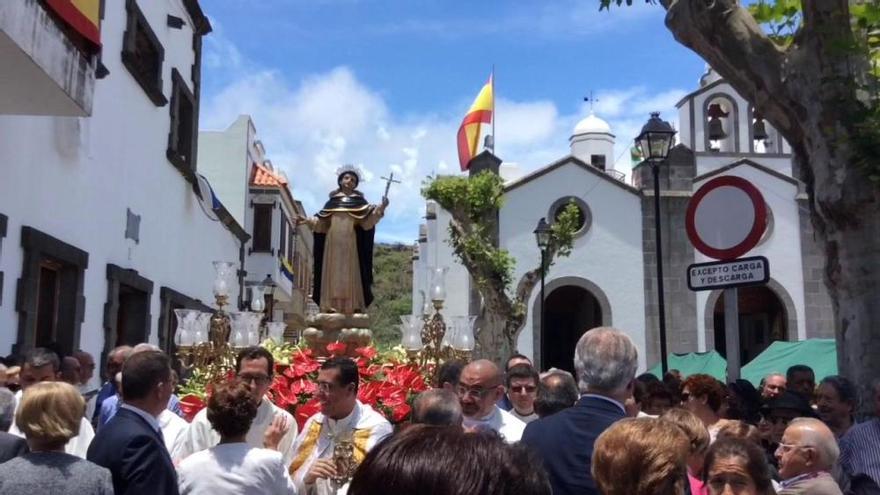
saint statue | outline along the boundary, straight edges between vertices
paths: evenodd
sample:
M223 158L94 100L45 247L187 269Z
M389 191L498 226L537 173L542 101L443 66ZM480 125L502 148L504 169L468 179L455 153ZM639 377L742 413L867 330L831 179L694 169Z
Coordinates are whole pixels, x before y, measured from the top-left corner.
M296 224L306 223L314 232L314 283L313 298L322 313L341 313L347 315L364 312L372 301L372 261L375 226L383 216L389 202L386 195L380 205L369 205L362 193L357 190L360 180L359 171L353 166L347 165L338 170L337 189L331 192L329 199L314 218L297 217Z

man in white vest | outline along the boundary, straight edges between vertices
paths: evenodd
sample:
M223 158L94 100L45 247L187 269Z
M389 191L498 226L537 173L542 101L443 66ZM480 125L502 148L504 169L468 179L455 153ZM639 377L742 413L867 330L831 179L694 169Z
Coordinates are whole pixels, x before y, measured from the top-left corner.
M339 467L344 464L350 469L361 462L369 450L393 431L390 423L379 413L357 400L359 374L356 363L349 358L337 357L325 362L319 371L317 382L318 389L317 396L322 410L308 419L294 445L294 456L290 471L299 494L328 495L347 492L348 473L339 472Z
M246 442L254 448L269 448L280 451L285 464L291 462L293 453L292 446L297 434L297 425L290 413L274 405L265 396L273 381L274 359L270 352L260 346L253 346L240 351L236 360L237 377L241 380L251 385L254 401L258 403L257 414L246 436ZM211 426L207 418L207 407L198 413L190 424L186 431L182 433L171 451L172 460L176 463L194 453L216 446L220 440L220 436Z
M493 430L501 434L508 443L519 442L526 424L497 406L496 404L505 393L501 371L492 361L481 359L468 364L462 371L459 383L456 390L464 416L463 425L466 430Z

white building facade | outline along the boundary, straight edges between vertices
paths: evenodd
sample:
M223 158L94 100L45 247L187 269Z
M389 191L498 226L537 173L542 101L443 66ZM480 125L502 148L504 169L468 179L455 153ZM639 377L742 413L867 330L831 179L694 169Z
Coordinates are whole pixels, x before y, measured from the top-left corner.
M68 117L69 112L29 112L56 116L0 116L0 160L3 164L0 183L0 329L0 354L21 353L36 346L49 346L64 354L80 348L102 360L115 345L150 342L171 350L176 323L174 308L210 309L213 303L214 260L238 261L247 236L240 224L219 204L214 212L221 221L209 218L198 192L196 171L201 39L211 28L197 1L131 1L105 2L101 27L103 77L96 84L85 117ZM240 291L233 286L231 300L237 299Z
M256 128L250 116L241 114L227 129L219 131L200 131L199 136L199 170L209 181L214 192L231 213L244 227L250 238L244 245L243 266L245 291L241 303L244 307L253 299L250 287L273 284L274 288L271 298L267 297L267 309L272 311L272 321L285 321L288 325L288 335L293 336L305 329L305 320L311 298L312 274L312 236L306 225L296 225L295 218L306 215L303 206L292 194L287 176L273 166L261 141L257 139Z
M739 289L741 362L747 362L774 341L833 336L833 317L830 300L822 282L823 257L812 233L803 184L793 177L790 147L750 104L711 70L700 80L700 87L679 102L680 140L660 172L660 190L667 338L668 352L704 352L715 348L725 355L722 291L692 292L687 288L687 265L710 260L692 248L685 232L685 211L690 197L707 181L722 175L742 176L761 190L769 211L768 227L759 245L744 256L767 256L772 271L768 285ZM624 183L622 174L605 166L612 163L615 137L608 124L591 114L578 123L570 139L571 154L526 176L506 182L504 202L498 217L498 245L509 251L516 261L515 282L541 262L533 231L541 217L551 222L566 203L575 202L583 219L570 257L558 259L545 276L543 333L541 329L542 301L537 287L527 303L528 318L517 339L517 351L531 357L541 369L556 367L571 369L574 345L586 329L601 325L610 325L625 331L639 347L642 370L659 362L658 310L656 292L653 179L647 162L634 166L631 185ZM414 312L421 312L416 295L427 289L433 267L450 266L450 273L467 272L449 253L446 212L429 202L426 224L422 228L414 261ZM468 297L471 286L447 279L449 297ZM469 314L476 314L478 306L470 295Z

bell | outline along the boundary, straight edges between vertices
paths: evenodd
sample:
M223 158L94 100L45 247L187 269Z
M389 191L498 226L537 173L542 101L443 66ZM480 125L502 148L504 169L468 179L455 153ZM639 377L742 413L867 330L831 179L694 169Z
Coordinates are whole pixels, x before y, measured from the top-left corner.
M709 139L713 141L721 140L728 136L724 130L723 125L721 121L718 117L712 117L710 119L708 124L709 130Z
M753 139L755 140L762 141L767 140L769 136L766 130L765 124L763 118L757 117L753 124Z

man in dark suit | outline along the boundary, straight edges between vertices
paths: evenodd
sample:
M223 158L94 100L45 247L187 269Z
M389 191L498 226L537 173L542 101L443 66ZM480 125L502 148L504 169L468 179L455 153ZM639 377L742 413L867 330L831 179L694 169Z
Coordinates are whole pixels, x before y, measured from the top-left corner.
M173 389L171 374L170 359L161 351L148 350L131 354L125 361L122 370L122 395L123 403L116 414L95 436L88 451L87 459L110 470L112 474L114 492L118 495L175 495L179 494L175 469L164 443L161 430L156 418L166 407Z
M637 350L630 338L621 332L612 328L600 327L586 332L577 343L574 356L574 362L580 389L583 394L574 406L528 424L523 434L521 441L541 457L550 479L554 495L584 494L599 495L591 474L591 460L595 441L600 434L612 424L626 416L623 403L632 394L633 382L638 364Z

